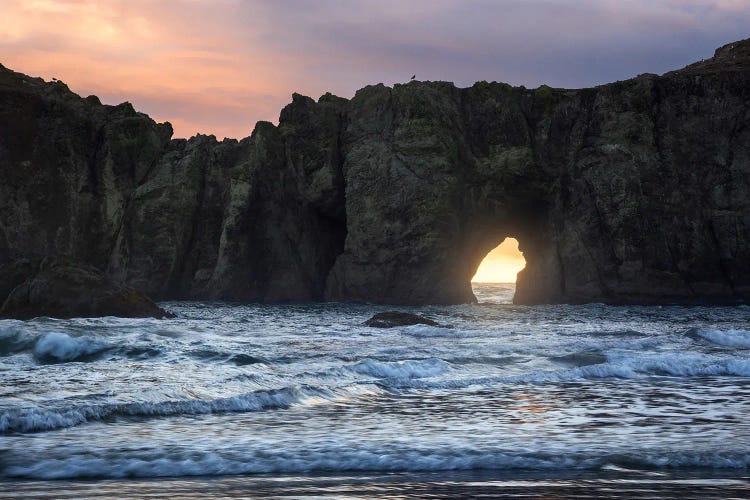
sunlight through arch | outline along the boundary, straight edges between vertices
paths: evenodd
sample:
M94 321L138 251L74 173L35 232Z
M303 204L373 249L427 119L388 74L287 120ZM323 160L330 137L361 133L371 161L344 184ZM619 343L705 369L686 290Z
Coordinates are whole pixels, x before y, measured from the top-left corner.
M515 283L517 274L520 271L525 267L526 262L522 254L519 249L519 242L514 238L508 237L499 245L487 254L479 266L474 276L471 281L475 283Z

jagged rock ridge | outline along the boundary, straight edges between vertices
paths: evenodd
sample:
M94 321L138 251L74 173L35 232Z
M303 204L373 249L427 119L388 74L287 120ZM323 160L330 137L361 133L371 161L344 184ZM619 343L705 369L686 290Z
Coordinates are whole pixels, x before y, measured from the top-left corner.
M113 278L159 299L200 298L274 302L332 300L411 304L473 301L469 280L484 256L507 236L518 238L528 266L519 274L516 303L590 302L631 303L748 302L750 294L750 40L719 48L714 58L662 76L649 75L590 89L515 88L505 84L481 82L463 90L445 82L415 82L391 88L379 85L363 88L350 101L327 94L316 101L299 95L282 111L278 127L261 121L248 139L217 141L212 135L171 140L171 125L156 123L127 104L104 106L94 96L81 99L60 82L47 83L0 67L0 265L21 258L55 256L95 266Z

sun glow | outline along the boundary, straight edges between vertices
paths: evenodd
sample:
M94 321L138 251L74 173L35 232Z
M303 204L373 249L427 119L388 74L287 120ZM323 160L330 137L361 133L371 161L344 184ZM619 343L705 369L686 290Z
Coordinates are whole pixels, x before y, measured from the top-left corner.
M491 251L484 259L481 263L471 282L490 283L506 283L515 282L517 273L525 267L526 263L522 253L518 250L519 242L514 238L506 238L502 243Z

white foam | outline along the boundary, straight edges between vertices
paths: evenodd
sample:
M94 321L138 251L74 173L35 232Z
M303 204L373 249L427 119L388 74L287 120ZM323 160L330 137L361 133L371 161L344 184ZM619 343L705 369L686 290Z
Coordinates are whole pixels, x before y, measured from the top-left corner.
M256 411L275 408L285 408L308 399L317 398L335 398L336 394L318 389L293 387L276 390L258 391L232 397L209 400L184 400L149 403L106 403L59 409L58 410L38 408L8 410L0 414L0 433L17 432L35 432L52 430L76 426L88 422L101 420L114 416L157 416L196 415L219 413Z
M750 377L750 358L731 357L690 352L681 353L677 352L653 353L616 352L607 354L608 360L603 363L571 368L551 370L539 370L508 376L494 376L477 378L429 380L398 378L385 382L386 386L399 389L418 388L458 389L474 386L490 386L507 383L550 383L580 380L615 379L634 379L655 376L690 377L725 376Z
M67 362L72 361L101 352L109 347L108 345L97 341L87 337L71 337L64 333L51 332L44 335L37 340L33 350L34 357L39 361L44 362Z
M472 450L426 450L397 448L393 449L355 449L339 447L326 449L308 450L265 449L248 451L244 453L220 452L188 453L163 455L157 451L147 457L105 459L92 456L75 456L61 459L43 460L27 465L12 465L2 471L4 476L46 479L148 477L274 473L292 473L326 471L426 471L487 469L510 470L514 469L547 470L597 467L596 460L577 460L571 457L559 456L526 456L500 452L482 453Z
M449 365L445 361L433 358L421 360L417 360L395 361L391 362L379 361L368 358L346 368L359 374L372 376L380 378L393 378L402 379L434 377L443 374L449 369Z
M439 327L419 324L405 327L400 331L403 334L419 338L442 337L466 337L478 334L477 332L464 330L458 330L454 328Z
M357 448L338 446L308 449L286 449L282 448L214 451L172 450L167 454L160 450L145 450L107 458L89 454L71 454L63 458L38 460L28 463L15 463L0 470L0 476L44 479L152 477L243 474L377 471L378 472L405 471L494 470L600 470L620 464L630 467L639 466L676 469L702 467L741 469L750 465L750 454L743 452L722 451L710 452L655 452L634 450L625 454L600 454L593 450L589 453L572 451L565 453L517 452L504 449L485 449L439 448L425 449L386 445L381 448Z
M551 382L584 379L618 378L631 379L648 376L696 377L701 376L735 376L746 377L750 376L750 360L742 358L724 357L691 352L643 353L621 352L623 353L608 353L608 362L565 370L541 371L507 378L503 381L520 382Z
M608 354L610 364L627 368L638 374L653 375L665 375L681 377L712 376L728 375L745 377L750 376L750 359L742 357L732 357L720 355L706 354L695 352L665 352L635 353L623 352Z
M721 346L729 347L750 348L750 331L740 330L727 330L725 331L713 329L700 329L695 332L697 336L713 344Z

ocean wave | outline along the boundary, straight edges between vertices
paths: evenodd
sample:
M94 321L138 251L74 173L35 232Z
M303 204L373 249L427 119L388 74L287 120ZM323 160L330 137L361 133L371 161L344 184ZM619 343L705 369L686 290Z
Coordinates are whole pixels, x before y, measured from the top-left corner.
M576 367L581 367L606 363L607 357L599 351L578 351L578 352L550 357L551 360L564 365Z
M153 358L163 354L162 349L149 345L114 345L86 336L73 336L60 332L51 332L41 335L6 329L0 331L0 356L10 356L30 352L35 360L42 364L50 364L70 362L88 362L97 360L105 353L124 356L131 359L142 360ZM248 360L241 355L226 355L230 362L240 365L249 364Z
M650 469L692 469L696 468L741 469L750 466L750 453L740 451L682 452L635 450L628 453L540 452L516 452L505 449L432 448L422 449L399 446L371 448L341 447L334 446L315 449L286 449L282 447L259 449L205 451L170 449L168 454L161 450L146 450L103 458L94 454L71 454L64 457L32 461L8 460L0 472L0 476L19 478L45 479L163 477L282 473L347 472L407 472L469 470L514 470L537 471L570 470L600 470L614 466L636 467Z
M709 376L729 376L750 377L750 359L734 357L724 357L693 352L638 353L626 352L607 353L607 362L565 370L540 372L523 375L511 378L518 381L527 381L531 382L542 381L563 381L575 379L622 378L629 379L651 376L694 377Z
M685 377L714 376L735 376L746 377L750 376L750 360L744 358L724 357L693 352L638 353L626 352L607 353L607 362L573 369L568 372L563 372L566 379L568 374L576 378L638 378L644 376L662 376Z
M742 330L732 330L704 329L694 329L689 334L690 336L704 340L715 345L727 347L750 348L750 331Z
M356 373L381 378L393 378L400 379L423 378L438 376L449 370L449 364L442 360L433 358L421 360L391 361L379 361L368 358L347 367L347 369Z
M9 356L32 349L36 339L33 337L19 330L11 328L0 328L0 356Z
M119 349L118 351L124 353L128 358L136 360L145 360L157 357L163 354L162 350L154 347L144 346L131 346L123 349Z
M234 364L238 366L244 366L252 364L257 364L266 362L263 359L246 354L241 353L235 354L207 349L200 349L198 350L188 351L187 355L195 359L202 361L224 362Z
M333 399L338 395L334 392L318 388L304 387L290 387L276 390L264 390L231 397L208 400L186 400L150 402L104 403L78 406L71 408L52 409L40 408L10 409L0 413L0 433L47 431L77 426L89 422L105 420L117 417L158 417L256 411L269 409L286 408L313 398Z
M684 353L641 353L623 352L621 353L607 353L607 362L554 370L540 370L505 376L491 376L478 378L429 380L411 379L404 378L389 380L384 380L380 382L384 387L392 389L460 389L475 386L491 386L499 384L552 383L582 380L615 379L634 379L657 376L682 377L730 376L743 377L750 377L750 359L737 357L726 357L692 352Z
M86 361L90 360L97 355L112 348L111 346L88 337L72 337L64 333L51 332L41 336L36 342L33 349L34 358L41 363L58 363L76 361Z
M401 331L402 334L419 338L444 337L468 337L480 334L481 332L466 330L459 330L455 328L445 327L438 327L426 325L411 325L413 326L404 327Z
M597 337L606 338L611 337L616 339L635 338L647 337L647 334L631 329L625 329L603 330L593 329L595 330L585 330L579 331L575 330L558 332L558 335L566 337L588 337L599 338Z

